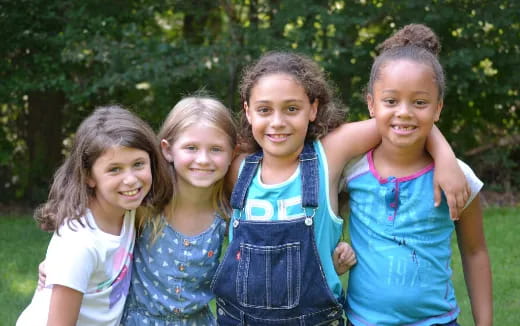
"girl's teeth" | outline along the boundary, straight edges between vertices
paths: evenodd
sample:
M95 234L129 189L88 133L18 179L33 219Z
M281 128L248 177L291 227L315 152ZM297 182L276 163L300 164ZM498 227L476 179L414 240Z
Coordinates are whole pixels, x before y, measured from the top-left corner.
M395 129L402 130L411 130L414 128L411 126L405 126L407 127L401 126L394 126Z
M137 188L136 190L122 192L123 195L130 196L136 195L138 192Z

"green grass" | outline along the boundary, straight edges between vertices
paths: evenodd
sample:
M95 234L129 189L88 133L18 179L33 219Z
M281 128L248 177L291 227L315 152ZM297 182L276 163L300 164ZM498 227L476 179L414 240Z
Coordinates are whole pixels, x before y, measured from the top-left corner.
M36 225L30 217L0 216L0 267L0 303L0 320L2 325L14 325L17 317L30 301L36 285L38 264L44 257L50 235L37 229ZM485 212L485 232L492 265L494 301L494 324L500 326L515 326L519 324L520 318L520 248L516 241L520 236L517 231L520 217L520 208L487 208ZM454 239L453 260L454 282L458 299L462 312L458 320L462 326L473 325L470 307L462 272L459 252Z
M485 210L484 224L487 244L491 263L493 282L494 324L498 326L515 326L520 324L520 248L517 242L519 238L518 229L518 224L520 217L520 208L492 208ZM464 326L473 324L470 305L464 281L459 251L454 238L453 245L453 260L454 282L457 298L461 308L461 314L459 318L460 324Z
M27 306L31 299L36 286L37 278L37 267L40 261L44 258L47 246L51 235L38 229L32 218L28 216L21 217L11 216L0 216L0 303L0 324L5 325L15 325L16 319L23 309Z

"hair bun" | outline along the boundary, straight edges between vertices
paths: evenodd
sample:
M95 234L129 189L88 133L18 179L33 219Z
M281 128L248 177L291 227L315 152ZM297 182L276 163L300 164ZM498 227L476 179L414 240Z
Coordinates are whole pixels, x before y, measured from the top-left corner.
M436 56L440 53L441 45L437 36L429 27L421 24L409 24L400 29L393 35L380 44L377 48L381 53L396 47L414 46L423 48L431 52Z

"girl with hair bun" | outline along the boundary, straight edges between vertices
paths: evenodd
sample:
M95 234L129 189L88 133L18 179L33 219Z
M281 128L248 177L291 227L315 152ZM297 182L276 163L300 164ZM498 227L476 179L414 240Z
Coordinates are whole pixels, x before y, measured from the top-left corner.
M374 61L366 91L366 98L370 115L374 118L383 142L345 168L343 176L345 185L342 190L348 192L350 200L350 237L357 256L357 264L350 270L346 314L351 325L458 325L457 318L460 312L451 278L451 236L455 230L462 259L464 275L470 299L475 325L492 325L492 292L490 263L484 236L479 192L483 184L466 164L459 162L472 191L458 222L451 221L445 198L439 207L434 206L432 189L434 161L425 148L425 141L442 110L445 85L444 73L437 57L441 45L431 29L424 25L412 24L404 27L378 47L382 51Z

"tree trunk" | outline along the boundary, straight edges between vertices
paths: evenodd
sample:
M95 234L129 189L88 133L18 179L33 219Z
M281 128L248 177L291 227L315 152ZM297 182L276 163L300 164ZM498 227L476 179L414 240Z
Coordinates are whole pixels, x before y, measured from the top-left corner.
M26 138L28 153L28 180L26 192L26 198L32 203L44 201L46 197L54 172L61 162L63 110L65 102L65 97L63 93L59 92L31 92L28 97L29 111L28 109Z

